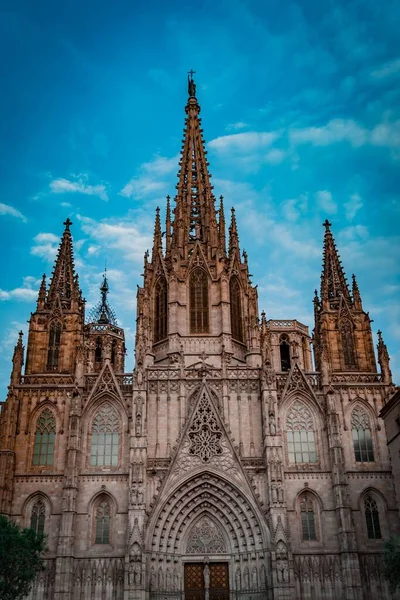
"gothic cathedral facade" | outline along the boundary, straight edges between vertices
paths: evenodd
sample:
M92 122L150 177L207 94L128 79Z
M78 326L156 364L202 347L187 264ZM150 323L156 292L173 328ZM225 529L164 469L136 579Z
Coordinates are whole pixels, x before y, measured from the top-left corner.
M144 256L144 283L138 290L134 372L126 372L124 335L107 300L108 284L104 277L99 304L85 317L85 307L74 266L71 222L67 219L49 286L44 276L35 309L30 318L26 357L21 334L15 348L9 392L0 417L0 511L21 524L47 534L46 570L35 581L30 600L292 600L359 600L391 598L381 572L383 540L400 528L384 428L378 414L395 388L392 382L387 349L379 334L377 370L369 315L364 309L355 277L349 289L328 221L325 225L321 287L314 299L315 322L312 337L307 326L296 320L267 320L263 312L259 317L257 289L250 281L247 254L241 253L234 209L226 232L223 197L216 206L208 168L194 83L190 80L178 185L173 211L167 196L165 238L157 208L152 253Z

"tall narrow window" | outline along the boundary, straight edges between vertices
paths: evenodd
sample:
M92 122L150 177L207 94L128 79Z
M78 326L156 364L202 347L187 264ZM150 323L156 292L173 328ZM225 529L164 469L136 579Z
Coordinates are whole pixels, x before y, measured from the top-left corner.
M281 336L280 345L281 372L282 371L289 371L290 369L291 364L290 355L290 348L289 341L286 335L285 334Z
M362 408L357 406L353 410L351 418L351 423L355 460L358 462L374 462L374 457L371 432L370 421L368 415Z
M102 342L101 337L97 337L96 341L95 352L95 361L96 363L100 363L102 359Z
M311 541L317 539L316 534L315 519L315 515L313 502L309 494L303 494L300 500L301 526L302 524L302 541Z
M155 307L154 330L154 340L155 342L159 341L163 339L167 336L167 286L165 278L161 277L158 281L155 288Z
M106 498L97 505L95 517L96 530L95 541L96 544L110 544L110 535L111 513L111 508L110 503Z
M288 452L288 457L289 463L295 464L308 463L316 463L317 461L314 422L310 412L304 403L296 401L291 408L287 415L286 421Z
M98 412L93 420L91 436L91 447L90 464L93 466L118 466L119 442L119 421L117 413L110 404L104 404Z
M231 327L232 335L234 339L243 342L243 324L242 320L241 299L241 290L239 282L237 277L232 277L230 281L230 305Z
M30 528L38 535L44 535L45 513L45 505L42 498L37 499L32 508L30 524Z
M342 319L340 323L340 332L343 355L344 364L345 368L349 368L351 369L356 368L356 360L354 342L354 336L352 323L347 319Z
M41 413L37 421L35 435L33 459L33 465L37 466L40 465L52 465L54 452L55 430L56 424L54 416L50 409L46 408Z
M190 276L190 333L208 333L209 327L208 292L208 281L206 273L200 269L195 269Z
M111 347L111 363L115 368L116 360L116 355L117 345L115 340L113 340Z
M48 353L47 358L47 370L57 370L59 366L60 349L61 337L61 324L58 322L56 322L51 325L49 333Z
M368 539L382 539L381 529L380 525L379 512L376 500L372 496L368 496L365 498L364 505L365 515L367 531Z

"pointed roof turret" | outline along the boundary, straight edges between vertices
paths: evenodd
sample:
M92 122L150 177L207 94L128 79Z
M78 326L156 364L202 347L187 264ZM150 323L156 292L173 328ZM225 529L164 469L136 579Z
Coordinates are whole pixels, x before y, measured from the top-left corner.
M47 275L43 274L41 283L38 295L37 306L37 310L41 310L45 307L46 297L47 288L46 285L46 276Z
M166 200L167 200L166 211L166 254L169 254L171 247L171 216L170 201L170 197L171 196L167 195Z
M179 248L182 257L187 258L189 249L197 240L208 247L211 251L210 255L215 254L218 244L218 229L216 217L215 200L212 191L213 187L210 182L211 176L208 171L209 164L206 159L205 143L202 134L201 121L199 117L200 107L196 98L196 86L193 79L194 71L190 71L188 78L188 92L189 96L185 111L187 115L185 122L184 136L180 162L179 179L177 186L176 205L174 211L174 217L172 239L172 247Z
M229 229L229 254L233 253L234 250L237 250L240 258L239 242L237 226L235 213L235 209L233 207L231 210L231 223Z
M75 275L74 264L72 240L70 229L72 223L69 218L64 222L65 228L60 244L57 256L47 297L47 300L50 304L58 295L64 308L71 308L71 299L75 292L80 297L79 285L77 290L76 288L77 284Z
M155 256L160 249L162 252L162 235L161 226L160 213L160 209L157 205L156 211L154 231L153 244L153 248L152 259L154 260Z
M350 293L345 275L335 243L330 229L331 223L327 220L322 224L325 228L323 255L323 269L321 277L321 301L330 304L342 296L346 299L349 304L352 304Z
M114 310L112 308L108 302L107 295L108 297L109 287L105 268L102 285L100 286L101 298L99 302L92 308L88 315L88 323L111 324L118 327L118 324Z
M224 206L223 201L223 197L221 194L220 198L219 219L219 246L224 255L225 253L226 255L226 240L225 221Z
M357 310L363 310L362 307L362 302L360 293L356 278L354 274L352 276L352 295L353 299L354 307Z
M16 345L14 349L13 357L12 361L13 365L11 376L11 384L19 384L21 380L21 373L24 360L23 332L20 330L18 336L18 340Z
M382 377L383 383L388 384L392 384L392 375L389 364L390 360L389 354L385 342L383 341L382 334L381 330L378 330L378 342L377 346L378 354L378 361L381 368Z

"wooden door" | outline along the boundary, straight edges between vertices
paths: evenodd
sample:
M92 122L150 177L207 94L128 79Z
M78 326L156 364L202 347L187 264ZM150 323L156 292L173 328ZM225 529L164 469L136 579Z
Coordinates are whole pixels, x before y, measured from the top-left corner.
M185 600L204 600L205 596L204 583L204 575L203 577L204 563L186 563L184 569L184 580L185 596Z
M209 600L229 600L229 578L228 563L210 563L210 581Z
M205 592L204 577L204 563L186 563L184 570L185 594L185 600L205 600L206 596ZM209 600L229 600L229 576L228 563L209 563L210 575Z

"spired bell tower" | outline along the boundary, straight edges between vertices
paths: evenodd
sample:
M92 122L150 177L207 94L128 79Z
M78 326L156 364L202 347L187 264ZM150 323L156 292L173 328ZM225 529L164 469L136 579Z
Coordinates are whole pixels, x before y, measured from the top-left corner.
M144 266L144 285L138 291L136 357L138 364L167 364L170 358L182 352L187 356L196 356L205 351L218 366L222 350L232 356L235 364L259 366L261 361L257 289L251 284L246 254L240 255L238 230L233 208L229 230L229 245L226 249L226 230L223 197L219 197L219 209L214 196L201 127L200 108L195 95L196 87L191 74L188 85L189 98L185 108L186 116L175 204L171 217L170 197L167 196L164 249L159 207L156 213L151 261L146 252Z

